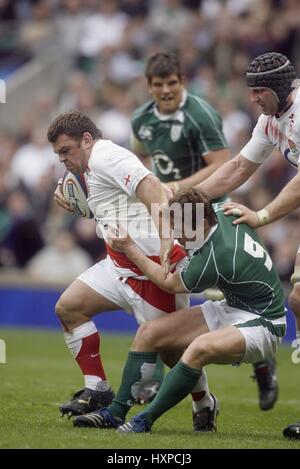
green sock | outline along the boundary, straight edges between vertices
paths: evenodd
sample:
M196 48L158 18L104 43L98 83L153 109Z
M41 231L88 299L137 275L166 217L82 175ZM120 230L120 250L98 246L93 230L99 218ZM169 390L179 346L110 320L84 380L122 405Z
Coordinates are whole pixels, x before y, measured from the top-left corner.
M164 365L159 356L157 359L155 370L153 376L153 380L155 380L159 382L160 383L162 383L164 378Z
M142 414L146 419L151 426L161 415L174 406L184 398L191 392L202 373L202 369L194 369L185 364L180 360L166 376L162 384L158 393L152 402Z
M272 358L270 359L265 359L265 360L254 363L253 365L254 371L256 367L263 366L267 366L271 365L274 361L274 359Z
M134 352L130 351L128 355L126 363L124 367L121 383L118 391L112 403L108 408L112 415L119 418L124 419L131 406L132 397L132 386L136 383L141 381L145 368L149 370L150 376L154 371L154 365L157 359L157 352Z

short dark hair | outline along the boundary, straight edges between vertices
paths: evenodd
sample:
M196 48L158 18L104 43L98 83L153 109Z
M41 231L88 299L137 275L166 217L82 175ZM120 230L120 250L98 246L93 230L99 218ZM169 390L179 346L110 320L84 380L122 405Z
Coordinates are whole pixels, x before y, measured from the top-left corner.
M80 140L85 132L89 132L94 140L102 138L102 133L88 116L79 111L75 110L59 114L50 125L48 129L47 136L49 143L55 143L59 136L63 134L74 138Z
M192 208L192 220L190 220L193 230L196 230L196 204L200 203L204 205L204 217L211 227L217 223L217 219L212 205L207 195L203 192L195 188L185 189L180 190L170 199L168 203L169 207L174 203L180 204L182 208L182 215L184 218L184 204L191 204ZM184 219L182 221L184 224Z
M181 81L183 74L182 76L181 66L178 58L175 53L160 52L151 56L148 61L145 71L145 75L147 79L149 84L151 83L153 77L157 76L161 78L165 78L173 74L177 75Z

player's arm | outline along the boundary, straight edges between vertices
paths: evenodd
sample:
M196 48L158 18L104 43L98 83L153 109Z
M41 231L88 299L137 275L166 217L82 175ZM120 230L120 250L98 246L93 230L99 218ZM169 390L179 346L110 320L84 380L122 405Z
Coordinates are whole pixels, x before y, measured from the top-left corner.
M121 234L123 237L120 236L120 232L112 228L109 232L108 242L113 249L123 252L151 281L163 290L172 293L187 293L188 291L184 286L178 272L170 273L166 276L163 267L147 257L135 246L130 237L126 236L126 233Z
M194 173L193 175L187 178L178 181L174 181L168 184L170 186L177 190L185 188L193 187L199 184L204 181L210 176L220 167L229 160L230 154L229 149L225 148L221 148L223 149L212 151L210 152L203 157L207 165L207 166Z
M297 173L288 183L281 191L276 198L265 207L265 209L268 213L269 223L274 221L286 215L296 209L300 207L300 167Z
M253 131L252 136L248 143L243 147L240 153L217 169L208 179L200 183L198 188L206 192L212 200L232 191L243 184L259 167L268 157L271 153L274 147L265 131L266 125L265 116L262 115L259 119Z
M136 196L141 202L145 204L152 218L161 239L161 245L160 258L165 270L166 275L169 271L170 264L169 260L174 241L171 234L171 228L167 225L168 220L164 220L164 232L162 232L161 213L160 207L161 208L167 205L168 199L165 189L157 177L151 174L149 174L140 181L136 189Z
M134 245L126 251L126 256L140 268L148 278L150 280L163 290L172 293L186 293L188 292L182 283L179 273L177 271L174 273L170 273L165 277L164 268L142 254Z
M132 152L137 156L147 169L152 170L152 160L151 156L147 155L147 153L143 144L134 134L132 130L130 137L130 144Z
M207 179L195 187L207 193L211 200L219 197L234 190L243 184L258 168L260 164L255 163L246 158L242 154L238 154L232 159L221 166Z
M225 215L235 215L237 218L232 222L235 226L241 223L246 223L253 228L256 228L268 224L281 218L296 209L300 207L300 170L281 191L276 198L265 207L257 212L252 210L244 205L232 202L225 203L222 208Z

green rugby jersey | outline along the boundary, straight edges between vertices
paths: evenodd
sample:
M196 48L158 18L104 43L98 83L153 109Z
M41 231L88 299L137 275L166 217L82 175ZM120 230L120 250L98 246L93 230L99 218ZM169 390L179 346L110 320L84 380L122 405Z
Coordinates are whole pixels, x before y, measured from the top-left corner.
M148 102L136 110L132 119L132 127L133 137L141 153L152 157L154 172L162 182L167 182L179 180L189 177L206 165L203 156L213 151L228 148L222 129L222 121L217 111L204 100L194 95L188 93L184 89L183 98L178 110L174 114L166 115L159 113L154 101Z
M246 224L232 225L234 217L225 215L220 210L216 213L218 222L212 229L202 247L195 251L187 267L181 270L180 275L184 285L190 292L200 292L212 286L218 286L223 293L229 306L247 311L269 320L279 318L285 314L284 295L278 274L266 249L255 231Z

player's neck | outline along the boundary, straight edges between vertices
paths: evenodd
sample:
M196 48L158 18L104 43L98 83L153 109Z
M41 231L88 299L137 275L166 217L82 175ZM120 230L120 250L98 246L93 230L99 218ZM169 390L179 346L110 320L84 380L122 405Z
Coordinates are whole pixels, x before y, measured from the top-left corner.
M86 172L87 168L88 170L88 165L91 154L95 144L98 140L94 140L92 145L91 148L87 149L84 156L83 165L83 172Z
M286 105L282 110L282 111L276 113L275 116L277 118L281 117L284 113L286 113L293 104L294 101L292 95L292 91L288 96Z

